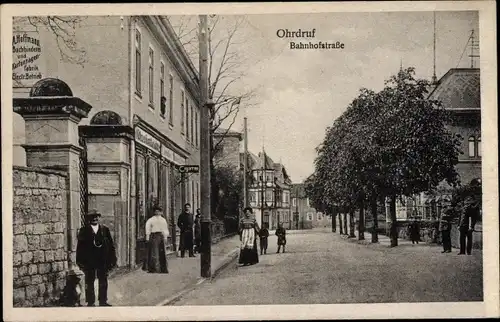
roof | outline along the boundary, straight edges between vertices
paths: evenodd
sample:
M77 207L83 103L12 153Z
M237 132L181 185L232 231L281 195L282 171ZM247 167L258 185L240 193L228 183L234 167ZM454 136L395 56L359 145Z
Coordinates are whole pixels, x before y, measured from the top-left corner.
M480 70L476 68L454 68L456 69L451 69L438 81L437 85L429 95L429 99L441 101L445 109L454 110L480 110Z
M305 198L306 196L305 186L304 183L293 183L291 187L291 195L295 197L296 196L302 197Z
M241 132L234 131L218 127L215 131L214 134L214 136L221 137L221 136L228 137L236 137L241 141L243 137Z

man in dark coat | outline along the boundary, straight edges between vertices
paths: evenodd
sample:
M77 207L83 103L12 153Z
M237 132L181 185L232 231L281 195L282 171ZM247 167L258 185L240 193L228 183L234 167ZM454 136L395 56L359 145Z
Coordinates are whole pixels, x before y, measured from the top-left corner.
M190 203L186 203L184 207L184 211L179 215L177 224L180 230L181 246L181 257L185 257L185 252L187 249L189 253L189 257L195 257L193 250L193 232L194 220L193 215L194 214L190 213L191 207Z
M194 251L200 253L201 239L201 211L198 207L197 212L194 224L194 241L195 239Z
M460 217L459 222L459 234L460 250L459 255L463 255L467 252L468 255L471 255L472 247L472 241L474 228L476 223L479 216L479 206L477 201L471 196L467 196L464 201L465 205L464 209Z
M86 214L86 224L79 230L77 247L76 252L76 263L84 273L85 277L85 285L86 301L89 306L95 306L95 297L94 282L97 275L99 285L99 292L98 294L99 306L112 306L107 303L108 275L109 271L116 266L117 260L115 248L109 229L105 226L99 223L99 219L101 214L94 210Z

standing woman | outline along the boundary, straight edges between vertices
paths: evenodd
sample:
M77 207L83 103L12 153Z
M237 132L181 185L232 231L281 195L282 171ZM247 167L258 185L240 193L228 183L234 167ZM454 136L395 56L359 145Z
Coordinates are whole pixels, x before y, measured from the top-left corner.
M168 273L168 267L166 255L166 249L167 239L169 236L169 228L166 220L162 215L162 208L158 206L155 206L154 211L154 216L148 219L145 226L147 246L147 258L143 265L143 269L151 273Z
M243 264L244 266L251 265L255 264L259 262L258 256L257 245L256 239L260 230L257 221L252 216L253 211L251 207L246 207L244 210L244 218L240 222L239 227L239 231L241 243L239 260L239 264Z

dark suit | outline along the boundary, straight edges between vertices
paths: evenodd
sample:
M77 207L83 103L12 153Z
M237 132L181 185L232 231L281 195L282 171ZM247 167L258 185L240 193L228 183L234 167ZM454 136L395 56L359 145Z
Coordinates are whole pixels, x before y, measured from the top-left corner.
M460 243L460 253L464 255L467 250L467 254L471 254L472 248L472 240L474 227L479 216L479 208L478 204L474 202L473 198L467 196L465 203L465 210L462 214L459 221L459 229L460 235L459 239Z
M104 305L107 301L107 293L108 283L107 279L108 273L112 268L116 266L117 261L115 249L111 235L108 228L100 224L96 234L90 225L86 225L79 230L76 254L76 262L85 275L85 282L86 302L89 304L94 304L95 298L94 282L97 274L99 282L99 303Z
M181 244L181 257L184 257L186 249L188 251L190 256L194 256L193 247L193 224L194 226L193 214L184 212L179 215L177 224L180 230Z

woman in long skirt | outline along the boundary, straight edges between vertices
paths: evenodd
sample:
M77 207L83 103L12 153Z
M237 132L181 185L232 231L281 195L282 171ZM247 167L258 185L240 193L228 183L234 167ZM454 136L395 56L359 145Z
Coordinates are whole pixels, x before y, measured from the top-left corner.
M166 219L162 217L162 209L159 207L155 207L154 216L148 219L146 223L147 258L142 268L150 273L168 273L168 266L166 256L166 240L169 235L168 226Z
M239 229L241 244L240 250L239 263L245 265L243 266L255 264L259 262L257 247L257 238L259 231L259 227L257 221L251 216L253 212L251 207L246 207L244 210L245 217L241 220L239 225Z

